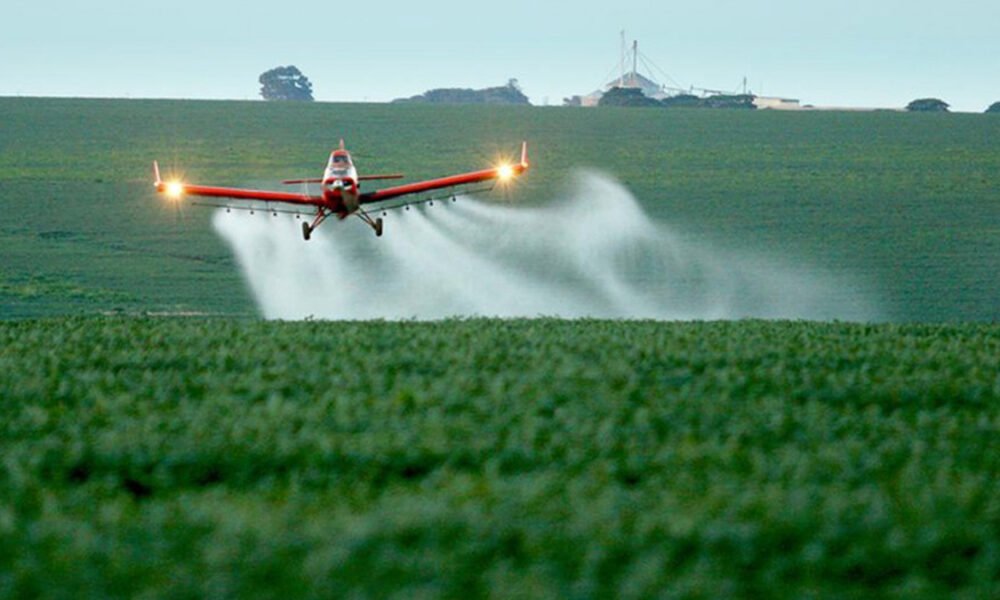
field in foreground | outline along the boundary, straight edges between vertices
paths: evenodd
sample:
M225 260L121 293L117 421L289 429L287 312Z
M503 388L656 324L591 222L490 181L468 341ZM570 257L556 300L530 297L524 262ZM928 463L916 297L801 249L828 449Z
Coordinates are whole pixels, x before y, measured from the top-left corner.
M674 323L535 320L473 320L438 323L269 323L214 319L108 319L3 322L0 332L0 596L340 597L356 592L368 596L755 597L838 598L857 593L890 597L998 597L1000 591L1000 325L878 326L776 322Z

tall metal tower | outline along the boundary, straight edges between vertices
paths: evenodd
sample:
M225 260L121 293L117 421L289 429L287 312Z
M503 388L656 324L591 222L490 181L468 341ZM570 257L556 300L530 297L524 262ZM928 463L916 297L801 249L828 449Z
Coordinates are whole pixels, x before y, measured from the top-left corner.
M633 41L631 56L632 68L629 73L625 72L629 54L627 50L626 39L626 32L622 29L621 34L620 68L619 87L624 88L626 83L626 77L628 74L628 80L632 86L638 86L637 68L639 55L638 50L638 44L637 39Z

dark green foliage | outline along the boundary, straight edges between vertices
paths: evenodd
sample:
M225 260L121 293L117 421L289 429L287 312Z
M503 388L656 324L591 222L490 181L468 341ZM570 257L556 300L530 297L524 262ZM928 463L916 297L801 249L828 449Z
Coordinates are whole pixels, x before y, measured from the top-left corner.
M264 100L293 101L313 101L311 81L294 66L279 66L264 73L258 78L261 85L260 95Z
M987 108L985 112L988 113L1000 113L1000 101L994 103Z
M911 101L907 106L905 110L912 112L949 112L949 104L937 98L924 98Z
M683 94L659 100L648 97L638 88L624 88L614 87L604 94L599 102L599 106L649 107L658 106L672 108L680 107L693 108L756 109L753 95L716 95L703 98L688 94Z
M471 320L436 323L271 323L217 319L111 319L4 322L0 328L0 593L9 597L402 597L426 596L665 597L998 597L1000 580L1000 326L882 326L767 322L677 323L529 320Z
M699 107L703 106L702 99L697 96L689 94L681 94L665 98L660 101L661 104L666 107Z
M599 101L598 106L605 107L609 106L624 107L651 107L660 105L659 101L648 97L638 88L628 88L614 87L605 92Z
M757 108L754 102L754 96L746 94L740 95L716 95L705 98L701 100L701 105L706 108L739 109L746 109L753 110Z
M516 81L512 79L504 86L486 88L477 90L471 89L450 88L434 89L413 97L393 100L394 103L447 104L455 105L468 104L507 105L530 105L530 101L519 88Z

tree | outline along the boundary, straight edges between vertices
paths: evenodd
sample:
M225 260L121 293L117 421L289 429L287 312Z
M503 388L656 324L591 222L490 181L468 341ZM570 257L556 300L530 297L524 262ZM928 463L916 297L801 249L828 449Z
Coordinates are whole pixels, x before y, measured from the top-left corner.
M313 101L312 84L295 66L279 66L260 75L259 80L261 85L260 94L265 100Z
M630 88L614 87L604 93L598 103L598 106L614 106L637 107L660 106L659 101L644 95L641 89L637 88Z
M702 106L701 99L694 95L688 94L679 94L679 95L668 97L661 100L661 104L665 107L673 108L676 107L698 107Z
M749 94L744 94L740 95L715 95L702 99L702 106L709 108L740 109L745 109L754 110L757 108L754 102L754 96Z
M985 112L988 113L996 113L1000 114L1000 101L994 103L989 107L987 108Z
M924 98L914 100L907 105L906 110L912 112L949 112L949 104L937 98Z
M521 105L531 105L528 97L524 94L519 85L517 79L509 79L507 86L486 88L481 90L486 104Z
M516 79L510 79L505 86L492 87L480 89L454 88L440 88L429 90L423 94L407 98L394 99L392 103L465 104L514 105L530 105L529 99L521 91Z

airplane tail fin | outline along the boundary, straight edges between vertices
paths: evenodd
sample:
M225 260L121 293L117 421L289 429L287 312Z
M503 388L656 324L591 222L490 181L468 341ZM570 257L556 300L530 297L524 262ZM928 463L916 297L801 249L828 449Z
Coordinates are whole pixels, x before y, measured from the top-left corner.
M528 146L526 141L523 141L522 144L521 160L520 162L521 166L526 167L528 166Z
M153 166L154 184L159 185L162 181L158 164L156 160L153 161Z
M345 150L345 143L343 139L341 138L339 142L339 150Z

